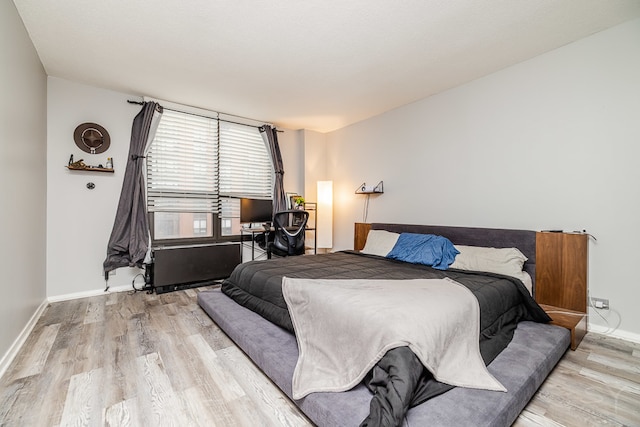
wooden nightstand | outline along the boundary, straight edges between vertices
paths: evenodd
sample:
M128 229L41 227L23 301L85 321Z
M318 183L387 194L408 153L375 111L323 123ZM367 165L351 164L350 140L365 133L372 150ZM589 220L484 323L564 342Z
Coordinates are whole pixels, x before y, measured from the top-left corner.
M553 320L551 324L567 328L571 333L571 349L575 351L585 335L587 331L587 314L571 310L543 304L539 304L544 310Z
M574 310L580 313L587 313L588 273L588 235L580 233L570 233L538 232L536 236L536 265L535 298L538 303Z

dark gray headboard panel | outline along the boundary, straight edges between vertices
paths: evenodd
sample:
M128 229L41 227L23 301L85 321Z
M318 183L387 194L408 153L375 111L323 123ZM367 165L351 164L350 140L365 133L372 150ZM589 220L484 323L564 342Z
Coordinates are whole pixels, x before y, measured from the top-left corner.
M536 241L536 232L527 230L496 229L486 228L462 227L426 225L392 224L376 223L371 224L371 229L384 230L399 233L405 232L409 233L432 234L440 235L445 237L455 244L471 246L479 246L500 248L515 247L519 249L528 259L523 268L531 277L535 285Z

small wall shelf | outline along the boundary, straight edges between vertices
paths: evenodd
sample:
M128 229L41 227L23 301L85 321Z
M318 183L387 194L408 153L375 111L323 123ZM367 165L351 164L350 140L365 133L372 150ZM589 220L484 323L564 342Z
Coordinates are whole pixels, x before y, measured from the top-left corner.
M355 194L383 194L384 192L383 185L383 181L380 181L375 187L371 187L366 185L366 183L364 183L358 187L355 191Z
M89 166L82 168L75 168L67 166L65 167L71 171L92 172L99 172L114 173L114 169L113 168L109 168L93 167Z

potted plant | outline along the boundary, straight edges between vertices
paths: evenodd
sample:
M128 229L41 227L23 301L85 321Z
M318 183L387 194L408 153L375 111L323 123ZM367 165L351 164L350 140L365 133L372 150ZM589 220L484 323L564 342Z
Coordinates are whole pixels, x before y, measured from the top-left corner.
M298 196L294 198L294 209L304 209L304 205L305 201L304 197L300 196Z

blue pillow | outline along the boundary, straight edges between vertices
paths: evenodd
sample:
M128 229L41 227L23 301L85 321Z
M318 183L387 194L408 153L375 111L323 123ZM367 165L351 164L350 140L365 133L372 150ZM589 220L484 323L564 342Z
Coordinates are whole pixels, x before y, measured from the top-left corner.
M450 240L441 236L429 234L401 233L393 249L387 254L387 258L394 259L410 263L427 265L440 270L446 270L455 259L455 257L459 252Z

